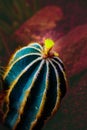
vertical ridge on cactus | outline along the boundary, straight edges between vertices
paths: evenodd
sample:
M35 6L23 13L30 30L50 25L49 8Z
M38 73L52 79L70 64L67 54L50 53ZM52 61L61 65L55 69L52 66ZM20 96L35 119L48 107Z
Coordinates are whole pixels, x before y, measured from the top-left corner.
M66 80L65 71L63 63L60 58L56 54L55 56L55 52L51 52L51 50L54 44L52 40L48 39L46 40L45 41L45 45L43 46L37 43L33 43L27 46L20 49L14 54L13 55L8 65L8 68L5 73L3 77L6 90L7 90L7 94L5 98L6 110L3 119L4 119L4 123L5 125L13 130L20 130L18 129L25 130L37 130L35 129L41 130L46 120L48 120L58 109L60 105L62 99L66 92Z

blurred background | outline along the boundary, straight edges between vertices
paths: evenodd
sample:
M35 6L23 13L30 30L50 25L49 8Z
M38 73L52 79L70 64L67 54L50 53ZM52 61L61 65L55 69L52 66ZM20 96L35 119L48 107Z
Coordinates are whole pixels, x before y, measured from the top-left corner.
M52 38L55 42L57 46L53 49L59 52L60 52L60 56L63 60L65 64L68 79L69 85L68 91L63 101L59 110L55 116L44 126L43 130L87 130L87 117L86 119L87 111L87 102L86 104L87 96L87 42L87 1L85 0L7 0L0 0L0 66L1 66L5 67L7 64L13 52L18 48L32 41L42 42L44 38L48 37ZM4 95L4 93L2 89L2 83L1 74L0 77L0 107L2 107L2 103ZM0 120L2 123L2 112L0 109ZM2 124L0 130L5 130L4 126ZM4 72L1 72L2 68L1 70L0 68L0 74Z
M0 0L0 64L2 65L6 63L2 61L6 58L4 57L9 57L12 48L15 48L16 45L14 43L10 43L10 39L12 35L22 24L28 20L33 16L39 11L44 8L48 6L57 6L61 8L63 14L63 18L60 22L59 24L60 26L56 28L60 31L61 30L66 33L71 29L78 25L84 24L87 23L87 2L82 0L31 0L33 1L27 0L8 0L10 1L4 0ZM51 20L53 20L55 18L52 16ZM40 16L41 19L44 16ZM46 14L45 10L44 13L45 14ZM11 48L9 47L11 44ZM51 9L50 12L52 11ZM4 49L4 54L3 52ZM54 12L55 14L55 11Z

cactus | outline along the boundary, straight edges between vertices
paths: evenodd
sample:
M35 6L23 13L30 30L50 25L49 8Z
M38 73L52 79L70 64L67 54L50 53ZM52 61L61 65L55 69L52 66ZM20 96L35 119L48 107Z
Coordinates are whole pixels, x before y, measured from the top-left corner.
M4 81L4 85L7 91L6 97L5 98L6 110L3 118L4 120L4 124L8 127L14 130L20 130L18 129L25 130L41 130L41 129L46 121L48 119L57 111L60 105L62 99L66 92L66 80L65 71L63 63L59 57L57 53L51 51L52 47L54 46L54 42L50 39L46 39L45 42L44 46L42 46L38 43L33 43L26 46L16 51L16 52L12 57L9 63L6 71L3 77Z

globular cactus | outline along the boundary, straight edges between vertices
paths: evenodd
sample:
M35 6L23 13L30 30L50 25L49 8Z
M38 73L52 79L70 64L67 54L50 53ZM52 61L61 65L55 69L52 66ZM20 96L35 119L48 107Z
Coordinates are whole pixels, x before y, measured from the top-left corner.
M43 46L37 43L33 43L18 50L12 57L8 65L8 68L5 73L3 78L4 80L4 86L7 90L7 94L5 98L6 109L4 117L4 124L8 127L13 130L41 130L46 120L50 118L58 109L60 105L61 100L65 94L66 92L66 81L65 70L62 62L57 53L53 52L52 54L51 50L54 44L52 40L48 39L45 40L45 45Z

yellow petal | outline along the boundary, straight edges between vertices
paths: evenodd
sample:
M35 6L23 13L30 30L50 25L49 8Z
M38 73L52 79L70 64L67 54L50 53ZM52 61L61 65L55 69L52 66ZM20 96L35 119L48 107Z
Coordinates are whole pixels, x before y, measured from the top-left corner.
M45 48L50 50L54 45L54 44L53 40L49 39L46 39L45 42Z

